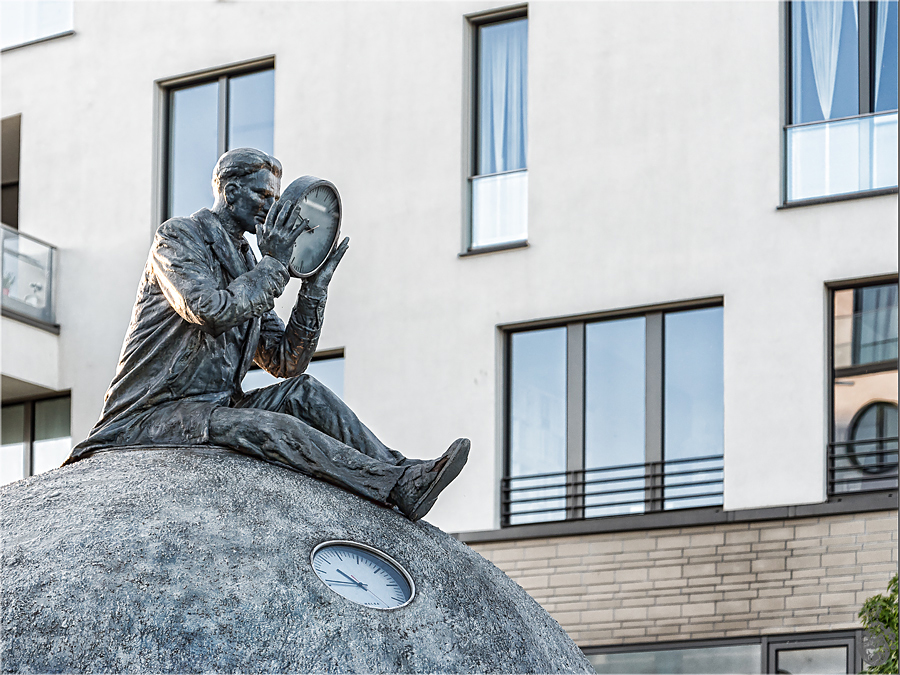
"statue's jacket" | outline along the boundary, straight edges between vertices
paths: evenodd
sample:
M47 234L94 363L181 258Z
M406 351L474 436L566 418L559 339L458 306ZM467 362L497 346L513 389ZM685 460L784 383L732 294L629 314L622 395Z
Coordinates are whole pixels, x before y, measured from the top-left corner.
M275 298L281 294L290 277L283 263L265 255L258 263L246 240L234 241L213 213L204 209L187 218L171 218L158 228L138 289L131 322L126 335L115 376L106 395L101 416L86 440L75 447L67 464L101 449L152 447L181 447L209 443L209 418L216 407L234 405L243 395L240 384L253 361L276 377L291 377L304 372L315 350L323 320L325 297L300 293L286 328L273 310Z

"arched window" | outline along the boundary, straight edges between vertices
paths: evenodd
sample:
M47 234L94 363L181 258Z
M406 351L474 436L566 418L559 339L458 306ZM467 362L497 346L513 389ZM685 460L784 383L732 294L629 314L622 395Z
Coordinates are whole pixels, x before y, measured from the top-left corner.
M883 473L895 465L898 448L898 407L895 402L878 401L869 404L859 411L851 424L850 442L846 454L855 467L866 473L873 474ZM873 441L870 443L860 443L860 441Z

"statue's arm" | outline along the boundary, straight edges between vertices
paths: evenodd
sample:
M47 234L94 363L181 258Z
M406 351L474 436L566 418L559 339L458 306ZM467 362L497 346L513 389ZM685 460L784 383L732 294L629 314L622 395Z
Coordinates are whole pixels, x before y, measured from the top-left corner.
M304 373L316 349L323 322L326 297L307 294L305 289L299 293L286 328L275 312L270 312L263 317L260 337L255 358L257 364L272 375L278 377L293 377Z
M196 324L203 330L213 335L219 335L229 328L244 323L254 317L263 315L274 307L275 300L282 292L289 278L286 265L266 255L253 270L238 277L225 288L219 288L217 277L213 269L213 258L203 237L188 221L170 220L160 226L155 239L151 256L154 274L163 293L174 310L186 321Z

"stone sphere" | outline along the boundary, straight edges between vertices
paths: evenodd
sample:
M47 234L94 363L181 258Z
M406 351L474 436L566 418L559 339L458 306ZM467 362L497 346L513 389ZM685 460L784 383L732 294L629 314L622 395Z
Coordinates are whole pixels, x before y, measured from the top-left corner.
M522 672L592 672L589 663L556 621L501 571L454 538L425 522L411 523L399 514L335 487L281 467L219 449L194 448L120 451L99 454L65 467L0 488L0 533L2 537L2 627L0 661L4 672ZM353 603L330 589L316 576L309 559L314 546L326 540L352 540L387 553L410 573L417 590L411 603L398 609L380 610Z

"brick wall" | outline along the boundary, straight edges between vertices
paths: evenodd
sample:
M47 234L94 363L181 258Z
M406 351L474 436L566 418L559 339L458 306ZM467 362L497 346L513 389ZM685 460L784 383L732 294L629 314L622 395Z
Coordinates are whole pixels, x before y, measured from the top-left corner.
M472 548L496 564L547 609L581 647L662 641L765 635L858 628L858 608L866 598L885 589L898 564L898 535L897 510L872 513L680 528L474 544Z

